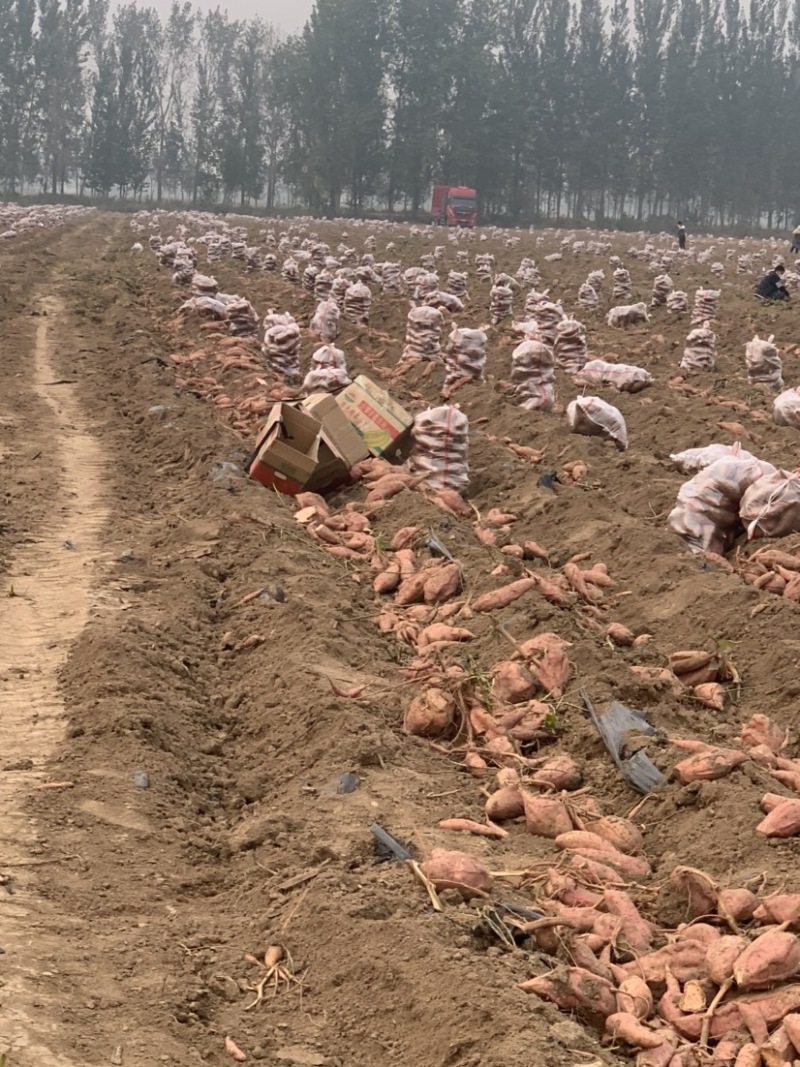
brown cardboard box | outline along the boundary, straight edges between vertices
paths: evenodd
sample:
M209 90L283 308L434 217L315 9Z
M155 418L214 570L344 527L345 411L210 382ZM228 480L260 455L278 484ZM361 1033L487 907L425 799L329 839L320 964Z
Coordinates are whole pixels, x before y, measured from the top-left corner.
M329 393L314 393L302 401L301 408L321 423L323 440L343 459L349 468L368 457L370 453L364 442L346 416L334 397Z
M329 489L348 481L350 464L335 449L327 437L320 421L297 407L286 403L277 403L273 408L257 441L255 450L248 464L249 477L267 487L274 488L287 495L295 495L305 489Z
M409 438L413 418L386 392L364 375L360 375L344 390L336 396L336 401L373 456L392 457Z

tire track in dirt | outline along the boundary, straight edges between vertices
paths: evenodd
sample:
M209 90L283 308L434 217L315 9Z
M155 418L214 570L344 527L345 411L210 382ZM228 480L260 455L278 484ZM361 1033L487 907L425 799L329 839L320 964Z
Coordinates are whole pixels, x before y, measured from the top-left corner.
M40 301L44 314L38 319L31 369L31 389L49 415L36 434L58 472L58 492L49 502L49 520L15 554L0 591L3 601L0 635L0 722L2 726L2 761L0 765L0 874L6 876L2 939L5 952L0 1031L0 1050L13 1053L13 1067L74 1067L69 1061L48 1051L48 1031L54 1034L58 1012L48 1010L48 999L39 982L47 972L47 961L58 957L58 939L52 931L65 926L63 914L55 925L37 889L36 868L40 853L37 824L28 811L27 797L44 782L46 765L64 737L65 711L57 676L71 645L88 620L101 531L110 516L104 496L104 456L83 415L72 384L60 384L53 354L65 308L60 298L49 294Z

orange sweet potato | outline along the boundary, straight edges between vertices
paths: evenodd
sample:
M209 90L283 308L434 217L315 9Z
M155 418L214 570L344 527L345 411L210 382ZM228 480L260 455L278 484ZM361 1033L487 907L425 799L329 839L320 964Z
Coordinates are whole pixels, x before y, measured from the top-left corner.
M749 749L761 745L767 745L777 756L786 745L788 738L787 731L764 714L756 713L741 727L739 740L744 748ZM796 561L800 568L800 558Z
M762 923L788 924L793 927L800 925L800 894L776 894L763 898L753 913L753 918Z
M737 986L743 990L776 984L785 981L800 970L800 942L794 934L784 931L767 931L754 940L741 954L734 963L733 973Z
M565 754L560 754L545 762L536 772L532 780L538 784L549 785L560 791L568 791L578 789L582 784L583 779L581 770L577 763L569 756Z
M543 796L536 796L523 790L524 811L528 831L535 835L554 839L560 835L573 829L572 819L565 805L555 798Z
M412 735L426 737L437 737L445 733L454 721L455 709L455 702L451 694L439 688L431 687L414 697L405 712L403 726L405 732Z
M575 1011L593 1020L604 1019L616 1012L616 1002L613 984L581 968L560 966L548 974L533 978L519 984L518 988L529 993L533 993L567 1011Z
M493 820L502 821L510 820L523 815L525 811L523 796L519 788L512 786L506 786L499 789L488 798L485 805L485 810L487 817Z
M641 1020L647 1019L652 1013L654 1004L652 992L646 982L638 976L631 976L623 980L619 985L616 997L618 1012L626 1012Z
M614 849L610 850L597 850L582 848L574 851L586 859L600 863L611 867L627 878L642 879L649 877L652 873L651 867L647 861L640 857L629 856Z
M669 669L678 676L690 673L706 667L710 664L713 658L713 654L702 650L682 650L671 654L668 659Z
M399 529L391 540L389 546L391 551L395 551L408 548L412 545L420 529L414 526L409 526Z
M377 575L373 581L373 587L376 593L380 595L388 594L396 591L400 583L400 568L398 563L392 563L386 570Z
M618 851L610 843L592 832L572 830L555 837L554 842L557 848L565 850L590 849L613 852Z
M704 915L713 915L716 910L718 894L718 888L715 882L705 873L694 868L680 866L673 869L670 875L670 882L688 899L688 913L690 918L697 918Z
M720 986L733 977L734 965L739 957L750 944L746 937L730 935L721 937L713 944L708 947L707 963L708 969L708 975L714 983Z
M473 612L478 613L484 613L502 609L512 603L535 587L537 583L533 578L522 578L505 586L482 595L474 600L470 605Z
M581 853L570 853L568 872L572 872L585 883L594 885L600 888L625 884L622 876L615 868L597 860L589 858ZM604 856L609 854L597 853L597 856Z
M493 670L492 692L495 699L502 703L511 704L518 704L530 699L536 690L536 681L525 665L515 661L510 660L497 663Z
M748 1041L740 1050L736 1058L734 1067L761 1067L762 1062L760 1048L755 1044Z
M606 629L606 636L612 644L618 647L629 647L633 646L635 640L635 636L633 632L623 625L618 623L610 623Z
M779 804L756 826L756 832L768 837L776 837L783 838L795 836L800 830L800 799L785 799Z
M422 574L426 575L423 587L423 597L426 604L440 604L454 596L460 591L462 584L462 572L459 563L450 563Z
M800 1014L796 1013L790 1013L784 1017L782 1024L792 1044L796 1050L800 1051Z
M642 850L644 842L640 831L630 820L619 816L604 816L586 824L586 829L607 841L620 851L629 854L635 854Z
M696 698L706 707L721 712L724 710L724 705L725 689L721 684L715 681L709 681L698 684L693 684L693 691Z
M460 851L435 848L420 866L421 870L437 889L457 889L465 900L475 896L484 896L491 892L493 882L491 874L480 861L471 855Z
M732 919L736 922L747 922L751 920L758 905L758 900L754 894L745 888L730 888L720 890L717 903L717 911L722 919Z
M637 1054L634 1067L688 1067L681 1061L677 1060L675 1051L679 1041L679 1036L672 1030L666 1028L661 1031L662 1037L662 1044L655 1048L651 1049L640 1050Z
M502 839L508 837L508 832L500 827L486 825L472 820L461 818L453 818L440 821L438 825L440 829L458 832L471 833L477 836L482 836L497 839Z
M474 633L464 628L451 626L444 623L433 623L422 630L419 636L418 647L422 649L431 644L443 642L450 642L455 643L469 641L474 638Z
M399 564L401 576L404 579L410 577L415 574L416 570L415 555L412 549L409 548L405 549L400 549L395 552L395 561Z
M709 946L714 944L723 936L718 928L707 923L695 922L678 925L675 935L676 941L699 941Z
M713 1052L711 1060L713 1067L734 1067L737 1056L741 1049L747 1042L747 1035L740 1031L733 1031L726 1034L721 1038Z
M621 920L621 925L618 943L622 946L625 942L635 956L642 956L651 951L655 928L641 916L632 899L627 893L621 890L610 888L606 888L603 895L604 903L609 914Z
M730 773L738 766L747 761L747 755L739 750L718 748L714 746L707 746L706 751L698 752L675 765L674 772L683 785L698 781L712 781L725 776Z
M606 1018L605 1023L605 1032L615 1040L620 1040L636 1048L643 1049L659 1048L663 1043L663 1037L661 1033L653 1030L643 1024L636 1015L626 1012L616 1012Z
M628 976L639 975L650 985L661 985L665 984L667 969L679 982L704 978L706 974L706 965L707 945L700 941L682 941L669 944L636 960L622 965L622 969Z
M395 595L394 601L397 606L406 606L418 603L422 601L424 597L424 589L427 578L426 572L419 572L403 579L400 584Z

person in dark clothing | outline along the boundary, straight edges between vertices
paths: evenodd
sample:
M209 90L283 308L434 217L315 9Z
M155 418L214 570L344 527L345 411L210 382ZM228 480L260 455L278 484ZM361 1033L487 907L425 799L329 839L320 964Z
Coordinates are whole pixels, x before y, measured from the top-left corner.
M686 228L682 221L677 221L677 236L679 249L685 250L686 246Z
M783 279L785 268L782 264L778 264L765 275L755 287L755 295L763 300L774 301L789 300L789 295L784 286Z

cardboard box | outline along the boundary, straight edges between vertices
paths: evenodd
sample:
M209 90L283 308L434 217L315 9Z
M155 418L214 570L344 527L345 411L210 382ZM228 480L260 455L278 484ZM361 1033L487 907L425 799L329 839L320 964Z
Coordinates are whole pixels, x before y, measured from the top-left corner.
M365 376L361 375L336 397L336 401L372 455L388 457L394 455L409 437L413 418L386 392Z
M256 444L256 448L247 465L249 477L267 487L274 488L287 495L295 495L304 490L329 489L345 483L349 478L350 465L327 439L321 422L298 407L283 402L274 405Z
M364 442L346 416L334 397L329 393L314 393L302 401L301 408L321 423L323 440L343 459L349 468L369 457L370 453Z

